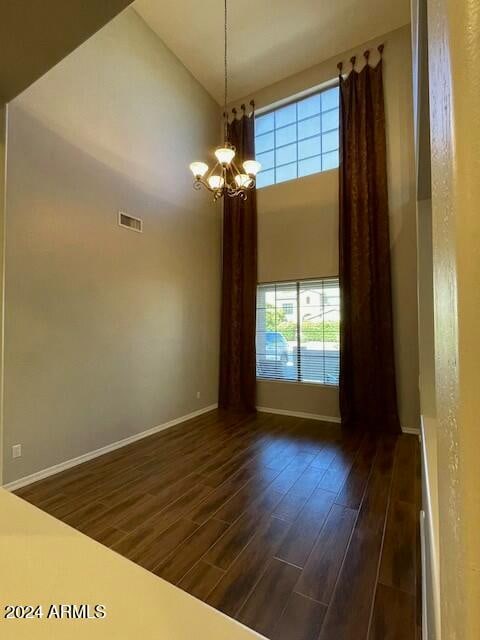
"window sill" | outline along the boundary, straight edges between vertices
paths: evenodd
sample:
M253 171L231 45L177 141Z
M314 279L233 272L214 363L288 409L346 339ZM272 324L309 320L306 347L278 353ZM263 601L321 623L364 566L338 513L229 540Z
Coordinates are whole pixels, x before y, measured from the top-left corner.
M338 166L333 168L319 171L303 176L293 178L279 182L274 183L258 187L256 188L257 193L260 191L267 190L271 189L275 187L280 187L285 184L290 184L297 181L302 181L314 178L318 176L340 171Z
M272 378L260 377L255 378L257 382L271 382L283 384L321 388L336 390L338 390L339 386L338 384L331 384L319 383L307 382L292 380L283 380Z

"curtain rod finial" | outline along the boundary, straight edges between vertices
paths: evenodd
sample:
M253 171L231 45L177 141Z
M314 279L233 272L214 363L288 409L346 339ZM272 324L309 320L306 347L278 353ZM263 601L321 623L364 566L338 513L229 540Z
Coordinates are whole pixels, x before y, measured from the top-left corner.
M352 63L352 68L354 68L356 60L356 56L352 56L350 59L351 65Z
M340 75L342 72L343 66L343 62L340 61L337 65L337 70L338 68Z
M384 44L382 44L384 43L380 44L377 48L379 52L381 57L382 57L383 52L384 48Z
M365 58L368 62L370 54L370 50L366 49L368 50L365 50L363 55L364 55Z

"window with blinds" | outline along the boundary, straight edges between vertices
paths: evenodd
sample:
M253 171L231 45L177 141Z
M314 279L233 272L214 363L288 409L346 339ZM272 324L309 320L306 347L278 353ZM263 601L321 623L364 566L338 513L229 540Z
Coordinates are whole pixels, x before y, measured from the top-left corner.
M259 285L257 289L256 360L257 378L335 385L339 383L339 344L340 298L338 277L326 279L266 284Z

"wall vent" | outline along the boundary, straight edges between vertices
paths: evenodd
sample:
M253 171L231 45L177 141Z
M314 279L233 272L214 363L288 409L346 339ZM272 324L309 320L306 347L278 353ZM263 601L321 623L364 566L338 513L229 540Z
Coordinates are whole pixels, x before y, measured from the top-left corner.
M143 222L141 219L133 217L119 210L118 221L119 226L141 233L143 230Z

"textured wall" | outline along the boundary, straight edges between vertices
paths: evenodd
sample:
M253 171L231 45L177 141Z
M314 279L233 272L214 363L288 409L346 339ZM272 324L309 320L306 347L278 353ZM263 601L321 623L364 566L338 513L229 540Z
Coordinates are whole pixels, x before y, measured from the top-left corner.
M435 282L435 333L438 434L438 463L442 637L446 640L477 640L480 636L480 548L479 541L480 519L480 477L478 459L480 432L478 425L480 410L479 378L480 342L478 333L480 305L480 218L478 212L480 197L480 40L480 5L477 0L428 0L429 26L430 92L432 148L432 181L434 278Z
M217 401L221 216L206 194L193 191L188 163L203 155L217 140L219 110L216 104L133 10L127 10L9 105L7 230L5 388L5 481L10 481L103 446L211 404ZM117 211L124 210L144 220L143 235L118 227ZM24 456L11 460L11 445L21 442Z
M4 252L5 210L5 191L6 147L6 134L7 106L0 102L0 268L2 275L0 279L0 485L2 484L3 472L3 394L2 390L3 386L3 358L4 354L3 343L4 315L3 317L4 305L4 283L3 279L4 269Z

